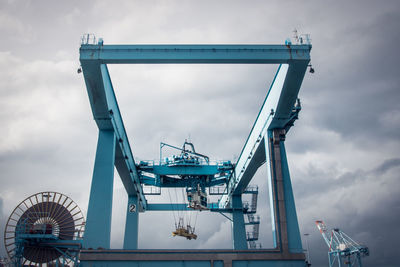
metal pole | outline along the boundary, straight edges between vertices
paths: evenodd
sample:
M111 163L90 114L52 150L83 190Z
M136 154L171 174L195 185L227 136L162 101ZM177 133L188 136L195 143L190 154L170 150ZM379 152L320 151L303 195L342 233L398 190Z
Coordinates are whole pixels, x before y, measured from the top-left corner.
M309 251L308 237L310 234L308 233L306 233L304 234L306 243L307 251L307 260L309 265L311 265L311 263Z

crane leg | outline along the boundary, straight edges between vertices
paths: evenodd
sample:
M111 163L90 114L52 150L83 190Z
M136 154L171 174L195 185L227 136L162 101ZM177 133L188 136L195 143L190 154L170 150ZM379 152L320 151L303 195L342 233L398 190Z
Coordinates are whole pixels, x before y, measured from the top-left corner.
M128 196L128 201L126 218L125 231L124 240L124 244L123 248L126 249L137 249L138 247L138 232L139 220L138 201L138 197L136 196Z
M283 250L295 253L301 253L303 252L295 205L291 182L284 143L285 137L285 129L275 129L268 132L268 141L265 142L267 151L266 158L269 163L268 165L270 178L269 181L269 191L271 207L272 223L273 230L274 246Z
M233 248L236 250L243 250L247 249L247 244L245 227L244 220L243 212L242 199L241 195L233 195L232 198L232 205L233 209L232 214L232 228L233 234L232 232L233 240Z
M84 239L83 248L100 248L110 249L111 218L112 216L112 205L113 189L114 169L115 155L116 139L114 131L100 130L99 133L97 148L90 195Z

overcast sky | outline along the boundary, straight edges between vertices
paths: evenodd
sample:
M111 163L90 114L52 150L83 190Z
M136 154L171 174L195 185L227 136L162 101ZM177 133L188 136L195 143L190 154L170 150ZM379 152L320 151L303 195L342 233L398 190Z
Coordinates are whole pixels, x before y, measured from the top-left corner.
M327 266L327 248L313 221L323 219L330 228L339 227L353 238L369 247L371 255L364 259L365 266L393 266L397 264L400 215L400 91L399 55L397 46L400 42L400 5L398 1L114 1L1 1L0 5L0 166L0 233L12 210L26 197L44 190L57 191L68 195L86 212L97 140L97 128L93 119L82 74L78 74L80 37L88 32L104 39L105 44L196 44L282 44L286 38L291 37L295 28L301 33L310 33L313 47L311 53L315 74L307 73L299 94L303 107L299 119L287 135L286 145L301 233L308 233L312 266ZM129 65L123 66L108 66L134 155L139 159L157 159L160 141L179 146L189 136L199 152L216 159L236 160L246 139L278 66L224 65ZM230 223L219 214L200 213L196 227L199 240L191 241L170 237L174 222L173 213L141 213L139 247L144 248L231 248ZM261 167L253 183L260 185L259 210L262 234L259 241L264 248L272 246L266 188L266 171ZM122 247L126 195L117 174L115 182L112 247ZM0 256L6 255L1 239Z

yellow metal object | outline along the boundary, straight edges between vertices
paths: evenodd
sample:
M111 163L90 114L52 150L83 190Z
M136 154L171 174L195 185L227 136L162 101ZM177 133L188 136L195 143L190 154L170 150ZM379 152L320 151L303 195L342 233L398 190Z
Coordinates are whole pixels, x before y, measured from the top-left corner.
M172 235L175 236L180 236L184 237L189 240L193 239L197 239L197 235L188 231L188 229L181 227L183 228L177 228L176 231L172 232Z

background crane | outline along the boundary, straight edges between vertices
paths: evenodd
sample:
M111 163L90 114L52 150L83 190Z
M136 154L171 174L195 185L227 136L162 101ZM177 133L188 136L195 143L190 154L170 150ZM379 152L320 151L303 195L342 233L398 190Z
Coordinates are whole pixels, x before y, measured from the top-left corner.
M368 247L361 245L352 239L346 234L338 228L334 228L329 232L324 222L322 221L316 221L316 224L324 239L329 248L328 252L329 264L330 267L335 266L362 266L361 260L361 256L369 256L369 251Z

